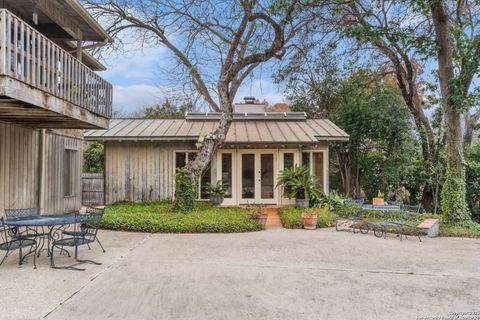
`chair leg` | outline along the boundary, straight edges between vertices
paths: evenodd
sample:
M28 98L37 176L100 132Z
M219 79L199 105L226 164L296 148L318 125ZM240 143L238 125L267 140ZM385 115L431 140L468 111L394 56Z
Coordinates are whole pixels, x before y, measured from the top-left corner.
M19 248L19 265L20 267L23 263L23 261L22 248Z
M7 251L4 256L1 262L0 261L0 266L4 263L7 258L9 254L9 251Z
M96 239L96 240L100 246L104 254L106 251L98 238L97 236Z

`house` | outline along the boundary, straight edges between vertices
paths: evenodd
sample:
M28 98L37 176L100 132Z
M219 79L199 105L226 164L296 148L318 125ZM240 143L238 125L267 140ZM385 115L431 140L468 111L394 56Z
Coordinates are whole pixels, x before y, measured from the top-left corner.
M279 205L292 203L290 199L285 199L276 185L277 176L281 170L299 164L308 166L323 190L328 193L329 154L328 150L330 141L348 141L348 135L330 121L325 119L308 119L303 112L281 112L265 113L265 104L257 103L249 98L246 103L235 105L234 119L227 135L226 142L214 155L213 160L200 179L198 187L199 199L209 199L204 189L206 182L221 180L230 187L222 205L235 205L252 203L273 204ZM187 113L185 119L113 119L108 130L89 130L84 137L88 141L102 141L105 146L105 191L107 204L123 201L156 201L174 198L174 173L176 168L182 167L194 158L197 148L203 137L214 130L220 117L219 113Z
M6 208L38 207L44 215L71 212L79 209L81 204L81 173L83 138L83 129L108 128L112 110L112 86L95 73L106 68L85 50L107 44L111 39L93 17L75 0L17 0L13 1L0 1L0 217Z

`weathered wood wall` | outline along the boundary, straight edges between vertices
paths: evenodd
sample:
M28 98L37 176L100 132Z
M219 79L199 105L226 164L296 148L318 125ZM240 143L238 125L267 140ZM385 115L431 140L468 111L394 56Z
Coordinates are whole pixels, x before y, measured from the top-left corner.
M55 134L47 134L46 141L45 176L44 200L43 211L49 214L56 214L73 212L78 210L81 206L81 168L83 156L83 141L78 139ZM63 162L65 149L76 150L76 165L73 169L75 173L74 178L74 196L65 196L64 185L63 180L64 166Z
M38 130L34 130L0 122L0 216L3 216L3 209L9 208L36 207L38 204L39 164L38 160L39 156L39 139L40 135Z
M40 169L41 137L40 130L0 122L0 216L2 216L4 208L14 208L37 207L43 202L43 213L56 214L75 211L81 207L81 166L83 154L83 141L74 137L66 136L52 132L46 134L45 141L45 166L43 185L40 193ZM63 174L64 170L63 157L66 148L77 150L77 155L74 182L75 180L75 192L74 196L65 197L63 187ZM43 194L42 201L38 198Z
M121 201L159 201L173 198L174 192L174 152L179 151L194 150L193 143L183 142L141 141L140 142L126 141L119 142L115 141L109 141L105 143L106 175L105 187L106 189L106 202L109 204Z
M82 178L82 204L87 205L104 205L104 177L103 173L83 173Z

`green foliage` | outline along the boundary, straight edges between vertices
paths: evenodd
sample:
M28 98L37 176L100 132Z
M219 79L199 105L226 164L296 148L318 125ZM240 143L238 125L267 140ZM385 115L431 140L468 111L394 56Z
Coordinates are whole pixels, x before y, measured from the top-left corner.
M288 168L282 171L281 172L278 179L277 187L283 187L284 193L288 198L293 199L306 199L315 204L323 197L323 192L318 188L317 188L315 179L310 175L309 168L304 166L295 166L292 168Z
M335 191L333 191L328 194L330 195L325 195L319 200L318 205L319 206L323 208L325 208L329 210L334 210L343 206L343 205L345 198Z
M445 184L443 186L441 200L441 209L443 216L442 221L447 225L456 225L470 221L470 216L465 202L466 190L464 173L458 172L452 168L448 168Z
M103 173L104 153L104 144L96 142L92 142L87 145L84 151L84 155L83 170L84 173Z
M167 99L165 102L160 105L150 106L152 107L147 107L143 109L143 117L149 119L183 119L186 112L192 111L193 105L188 103L177 106L173 104Z
M466 195L467 203L472 214L472 218L478 222L480 222L480 144L475 144L472 148L469 153L466 154Z
M252 219L247 210L240 208L213 208L209 203L203 202L198 203L195 210L182 214L176 214L170 202L154 202L150 203L119 203L111 205L106 208L105 214L102 223L102 228L106 229L132 231L151 232L180 233L203 233L207 232L218 233L243 232L256 231L261 230L260 222L256 219Z
M177 168L175 175L175 196L174 207L175 211L180 212L188 212L194 210L197 198L197 194L195 184L191 180L186 169L184 168Z
M299 229L303 228L303 221L302 216L305 212L317 214L318 218L317 223L317 228L324 228L331 227L335 226L335 221L336 215L331 211L325 208L312 208L308 209L300 208L287 207L279 208L279 212L283 227L290 229Z
M219 180L215 183L206 183L205 185L205 189L206 193L212 196L220 195L224 197L228 189L228 186L224 184L223 183L221 180Z

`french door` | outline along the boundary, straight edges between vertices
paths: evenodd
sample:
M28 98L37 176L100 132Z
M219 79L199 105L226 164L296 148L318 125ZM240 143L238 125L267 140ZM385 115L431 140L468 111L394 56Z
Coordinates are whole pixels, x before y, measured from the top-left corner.
M276 204L277 200L277 193L275 188L276 184L277 166L276 162L277 152L272 150L266 151L245 150L240 152L238 161L240 174L239 199L241 204L253 203L272 204Z

